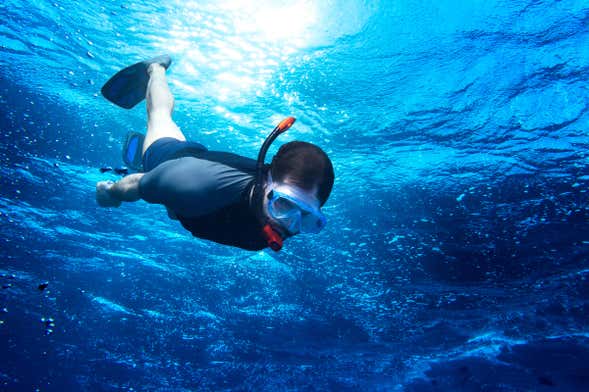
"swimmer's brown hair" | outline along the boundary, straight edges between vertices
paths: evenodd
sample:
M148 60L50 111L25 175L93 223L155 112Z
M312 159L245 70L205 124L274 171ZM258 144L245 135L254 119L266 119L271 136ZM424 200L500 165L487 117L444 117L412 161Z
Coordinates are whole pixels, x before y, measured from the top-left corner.
M326 202L331 192L334 181L334 172L331 160L323 150L314 144L298 141L294 141L282 145L272 160L271 165L271 174L274 181L281 182L288 176L291 182L302 189L311 190L316 184L318 188L318 196L321 206Z

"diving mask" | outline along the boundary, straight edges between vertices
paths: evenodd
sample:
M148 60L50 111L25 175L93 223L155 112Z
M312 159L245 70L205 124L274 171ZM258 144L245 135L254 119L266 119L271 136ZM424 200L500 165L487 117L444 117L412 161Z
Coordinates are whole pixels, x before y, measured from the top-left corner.
M271 190L268 195L268 212L271 218L277 222L291 234L304 233L318 233L326 226L326 219L320 210L320 202L314 197L292 185L284 184L277 184L272 182L271 176L269 176L269 184Z

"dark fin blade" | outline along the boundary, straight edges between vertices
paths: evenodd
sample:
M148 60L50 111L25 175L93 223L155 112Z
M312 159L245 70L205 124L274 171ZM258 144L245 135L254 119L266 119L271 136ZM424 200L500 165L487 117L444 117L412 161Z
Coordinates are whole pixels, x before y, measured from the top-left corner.
M148 67L153 63L159 63L167 69L171 63L171 58L167 55L162 55L149 60L137 63L125 68L118 72L105 83L101 90L102 95L108 100L117 105L126 109L131 109L145 98L149 76L147 72Z

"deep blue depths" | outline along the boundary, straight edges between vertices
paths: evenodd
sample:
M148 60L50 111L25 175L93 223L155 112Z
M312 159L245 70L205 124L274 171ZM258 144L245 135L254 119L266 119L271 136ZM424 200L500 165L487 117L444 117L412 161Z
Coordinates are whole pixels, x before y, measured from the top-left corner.
M589 6L583 1L382 2L271 2L256 6L232 2L89 2L7 0L1 3L0 31L0 284L0 381L4 390L360 390L454 391L589 390L589 313L588 146ZM337 181L326 209L330 225L321 235L291 239L282 253L250 253L192 239L158 207L140 203L113 210L98 209L93 199L94 182L109 177L98 172L100 165L119 165L121 141L127 131L144 129L144 107L126 111L114 107L99 96L99 88L117 68L167 50L175 60L169 75L176 98L175 119L188 136L211 147L254 157L267 131L285 114L299 119L283 140L308 140L322 146L334 160ZM43 292L36 288L44 280L50 284Z

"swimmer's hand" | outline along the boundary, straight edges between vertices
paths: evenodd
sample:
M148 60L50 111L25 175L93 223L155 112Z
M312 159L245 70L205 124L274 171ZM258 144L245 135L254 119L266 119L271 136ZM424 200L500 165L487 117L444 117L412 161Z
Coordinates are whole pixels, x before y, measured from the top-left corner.
M141 178L143 177L144 173L136 173L125 176L117 182L107 181L101 181L96 184L96 199L98 204L102 207L119 207L123 201L128 202L138 201L140 198L140 192L139 187Z
M96 200L99 206L104 207L119 207L122 203L122 201L113 196L112 192L111 192L114 182L110 181L101 181L96 184Z

